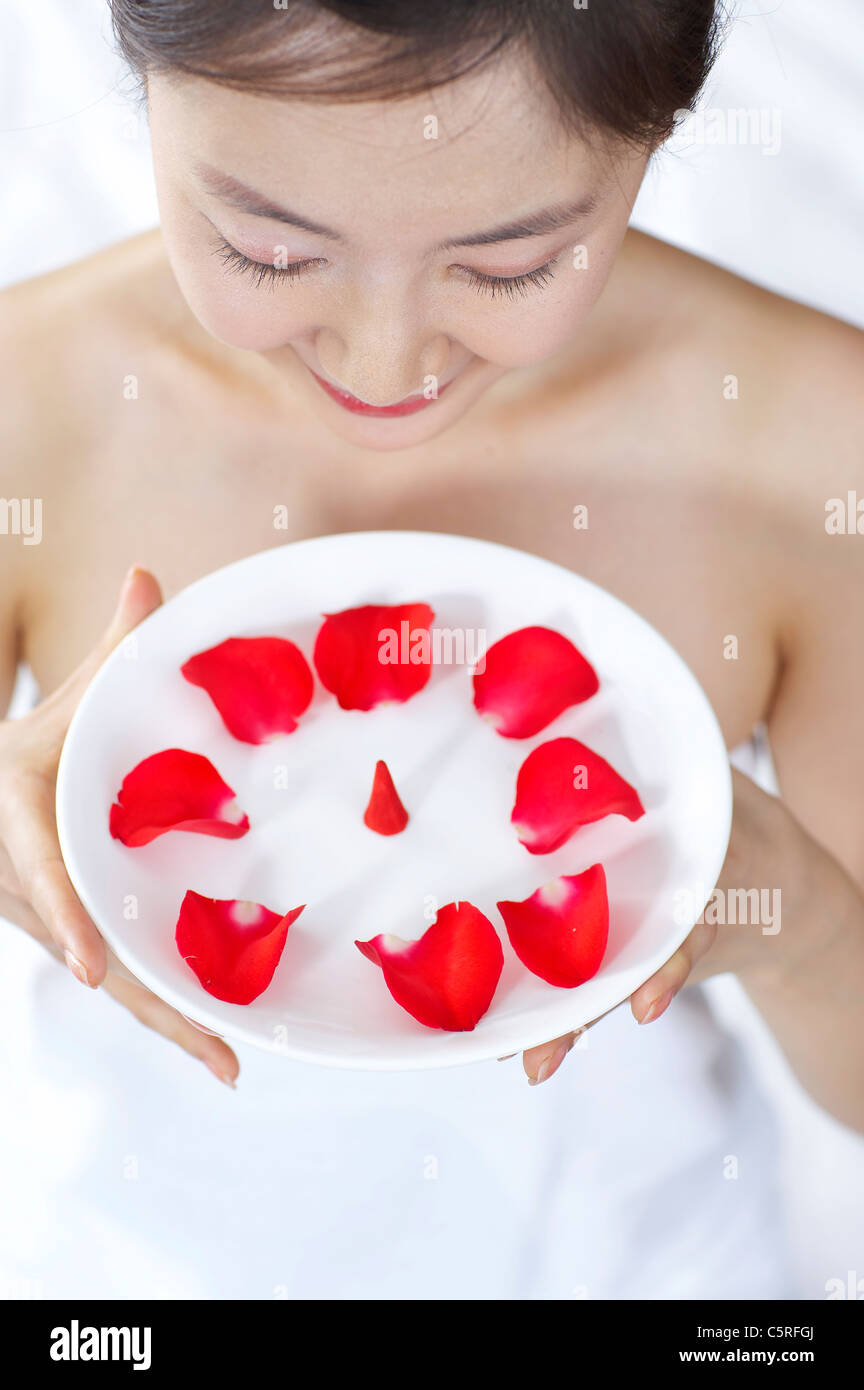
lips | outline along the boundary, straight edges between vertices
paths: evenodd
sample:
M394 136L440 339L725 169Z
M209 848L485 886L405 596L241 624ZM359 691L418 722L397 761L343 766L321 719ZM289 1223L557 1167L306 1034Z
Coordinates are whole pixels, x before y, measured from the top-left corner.
M352 413L373 417L398 417L416 413L430 405L444 393L450 382L438 387L437 396L428 398L422 394L416 394L408 397L401 401L389 406L379 406L371 405L336 387L310 369L311 374L327 394L342 407Z

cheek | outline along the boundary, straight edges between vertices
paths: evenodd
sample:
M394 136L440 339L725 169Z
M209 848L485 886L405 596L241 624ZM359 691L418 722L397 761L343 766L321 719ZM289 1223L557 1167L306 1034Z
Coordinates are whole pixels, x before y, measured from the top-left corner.
M553 355L566 345L584 322L606 283L613 258L600 257L596 252L585 266L574 264L572 255L568 251L557 269L554 283L545 290L529 294L524 300L496 301L474 314L463 326L462 339L473 352L498 366L509 368L533 365Z
M203 327L214 337L231 346L257 351L274 349L303 334L305 326L284 302L284 290L264 284L257 287L252 278L224 271L218 258L205 251L203 255L189 254L172 255L172 265L182 292L190 308Z
M162 200L162 231L171 266L181 291L190 309L206 331L219 340L231 346L257 351L270 350L302 335L308 326L298 320L297 309L286 302L284 286L256 285L251 277L225 270L211 240L200 233L200 220Z
M281 301L278 287L271 289L267 284L256 287L254 282L238 275L236 279L217 268L215 275L212 270L190 277L189 284L181 286L191 309L205 329L219 340L231 346L260 352L276 349L303 335L307 328L294 311L289 311Z

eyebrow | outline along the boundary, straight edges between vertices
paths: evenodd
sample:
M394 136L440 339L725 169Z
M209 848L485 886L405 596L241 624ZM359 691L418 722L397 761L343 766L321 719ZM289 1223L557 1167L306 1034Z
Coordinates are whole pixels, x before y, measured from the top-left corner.
M222 201L249 215L277 221L335 241L344 241L345 237L339 232L272 201L231 176L220 172L206 165L200 165L197 172L206 189ZM587 216L596 208L598 199L591 195L571 203L554 205L494 228L441 242L434 250L443 250L465 246L481 246L545 235L564 228Z
M535 236L542 236L566 227L590 214L597 206L597 197L589 196L572 203L554 205L513 221L488 230L440 243L436 250L442 250L460 246L481 246L511 240L519 240Z
M198 176L207 190L222 201L249 215L277 221L335 240L344 240L341 234L267 199L233 177L217 171L206 165L198 166Z

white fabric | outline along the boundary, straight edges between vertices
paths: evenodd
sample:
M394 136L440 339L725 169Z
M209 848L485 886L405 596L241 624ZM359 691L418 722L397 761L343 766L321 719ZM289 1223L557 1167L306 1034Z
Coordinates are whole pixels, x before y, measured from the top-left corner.
M104 995L91 995L17 934L5 943L0 1044L9 1063L0 1071L0 1105L9 1125L0 1164L1 1189L15 1199L3 1205L2 1278L11 1296L158 1298L660 1298L792 1296L775 1175L778 1153L771 1107L758 1093L739 1045L718 1029L699 990L684 995L661 1023L643 1030L621 1008L595 1026L553 1082L530 1089L517 1059L432 1073L383 1075L316 1069L243 1049L241 1085L232 1095L167 1043L147 1034Z
M859 1189L850 1176L860 1143L805 1102L734 981L725 978L683 995L660 1022L640 1030L623 1007L595 1026L552 1082L529 1089L517 1059L428 1075L362 1075L315 1069L243 1050L241 1087L233 1094L100 995L87 992L14 928L0 930L0 1111L4 1123L0 1161L0 1295L15 1297L704 1297L824 1296L825 1280L860 1267L864 1237ZM864 283L857 272L862 211L855 132L861 97L852 55L861 50L861 15L855 1L752 0L717 70L707 104L784 109L782 151L699 146L659 159L636 208L639 225L790 294L864 323ZM6 0L0 65L0 176L12 215L0 221L2 279L10 281L62 264L155 221L144 121L117 92L128 85L107 48L104 0ZM802 1213L791 1253L784 1235L793 1201ZM775 1107L785 1126L778 1144Z
M830 1281L839 1279L854 1288L864 1255L864 1208L861 1175L864 1170L864 1139L818 1108L796 1082L777 1043L736 979L728 975L709 980L703 988L720 1023L738 1037L765 1095L769 1096L778 1120L781 1138L777 1183L782 1194L791 1256L790 1277L801 1298L824 1298ZM732 754L732 762L769 792L781 792L764 728L758 728L753 739Z
M624 1005L585 1034L559 1075L538 1089L527 1086L518 1058L430 1073L379 1074L319 1069L241 1048L242 1083L232 1095L166 1042L146 1033L104 994L91 995L11 927L3 948L0 1048L15 1063L0 1070L0 1101L11 1139L0 1154L0 1187L16 1197L4 1210L0 1275L8 1296L158 1298L661 1298L794 1296L776 1173L779 1152L771 1105L759 1092L739 1043L718 1028L701 990L682 994L663 1020L642 1030ZM16 714L37 695L31 679L16 696Z
M641 1030L623 1009L599 1023L559 1076L540 1088L528 1087L517 1059L428 1074L374 1074L320 1070L244 1049L239 1090L231 1094L168 1044L145 1033L105 996L89 997L73 979L17 943L7 955L0 1037L7 1062L0 1076L0 1104L8 1126L0 1167L4 1200L2 1254L6 1283L47 1297L614 1298L764 1297L790 1294L775 1176L777 1152L770 1107L754 1088L741 1050L715 1027L703 998L691 990L658 1026ZM737 1178L723 1175L731 1157L739 1164Z

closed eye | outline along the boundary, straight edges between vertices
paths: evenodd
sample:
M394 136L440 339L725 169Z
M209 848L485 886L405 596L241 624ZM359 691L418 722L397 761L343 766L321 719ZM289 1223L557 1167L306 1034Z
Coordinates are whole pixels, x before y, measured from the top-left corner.
M253 260L221 237L214 251L228 271L251 276L256 288L268 283L272 286L280 279L296 280L309 271L326 263L323 258L310 258L281 265ZM525 296L531 288L542 288L551 281L553 268L560 259L559 255L531 271L514 276L501 276L488 274L470 267L459 267L472 287L491 298L504 297L512 299Z
M470 284L480 292L488 295L493 298L504 296L511 299L525 296L531 288L543 288L552 278L552 270L560 259L560 255L551 259L543 265L528 272L514 276L498 276L485 273L469 267L459 267L465 274Z
M225 240L221 239L213 253L221 259L227 270L251 276L256 287L268 283L272 286L280 278L296 279L309 270L324 263L321 258L311 258L282 265L256 261L247 256Z

